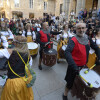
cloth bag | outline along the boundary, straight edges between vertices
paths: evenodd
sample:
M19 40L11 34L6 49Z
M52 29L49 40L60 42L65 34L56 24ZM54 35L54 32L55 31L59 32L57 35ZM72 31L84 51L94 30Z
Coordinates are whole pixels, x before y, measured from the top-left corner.
M29 62L29 56L28 58L28 62L26 64L25 62L21 56L17 50L17 52L18 54L21 59L25 65L25 77L22 77L18 75L18 74L14 72L10 65L9 61L8 60L8 65L10 69L13 73L14 74L20 78L21 78L25 81L26 85L28 88L33 86L35 82L36 78L36 74L32 68L30 67Z

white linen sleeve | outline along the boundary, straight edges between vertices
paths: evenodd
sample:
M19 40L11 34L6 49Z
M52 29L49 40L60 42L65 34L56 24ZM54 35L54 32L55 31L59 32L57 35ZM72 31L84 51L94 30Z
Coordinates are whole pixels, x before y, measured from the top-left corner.
M0 49L0 58L7 57L5 58L9 59L10 55L7 49Z
M22 36L26 37L25 36L25 31L23 31Z
M1 39L3 43L3 47L6 48L8 48L8 44L7 40L5 36L1 36Z
M34 31L32 32L33 36L33 40L36 40L36 35Z
M10 30L9 28L8 31L9 35L8 39L14 39L14 36Z

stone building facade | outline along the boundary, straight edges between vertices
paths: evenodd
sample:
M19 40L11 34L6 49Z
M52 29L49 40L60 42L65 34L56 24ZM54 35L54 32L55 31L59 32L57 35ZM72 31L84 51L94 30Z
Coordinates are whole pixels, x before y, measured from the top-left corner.
M10 19L11 18L23 17L24 18L36 18L43 17L43 14L46 13L50 13L55 14L55 0L0 0L0 17L3 17L4 16Z
M11 18L16 18L20 17L27 18L35 18L44 17L42 16L46 13L50 14L51 13L56 15L54 16L59 16L62 12L66 12L65 13L67 20L69 16L72 9L75 11L76 15L77 16L80 9L82 8L84 8L82 9L87 8L88 11L90 7L91 8L95 7L100 8L100 0L0 0L0 17L3 17L4 16L10 19Z
M61 12L61 6L60 5L63 5L62 10L63 12L65 12L65 15L67 16L68 19L69 15L70 14L71 10L74 10L76 14L76 17L78 15L78 12L80 11L81 8L83 8L83 9L85 8L88 10L91 8L93 9L95 6L97 9L100 8L100 0L56 0L56 4L58 5L58 7L56 7L56 11L55 11L56 16L58 16L60 13ZM58 4L59 4L59 5Z

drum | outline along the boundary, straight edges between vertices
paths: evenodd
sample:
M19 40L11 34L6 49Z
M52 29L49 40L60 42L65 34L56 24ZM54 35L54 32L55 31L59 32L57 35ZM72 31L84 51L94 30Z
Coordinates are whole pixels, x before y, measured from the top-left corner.
M42 55L42 61L44 65L51 67L56 64L57 56L57 51L54 49L44 49Z
M83 79L78 76L76 76L73 86L71 91L72 95L78 97L76 98L80 98L80 100L90 100L95 99L95 98L99 92L100 90L100 73L97 73L96 70L99 70L95 68L95 72L94 70L90 70L87 74L83 73L88 69L86 68L85 68L80 71L80 75L87 81L92 84L93 87L92 88L88 86L88 84L84 81L83 80Z
M37 55L38 51L38 44L37 44L33 42L28 42L30 43L27 43L29 51L30 51L30 55L32 56Z
M60 59L61 58L65 58L65 57L64 53L67 47L67 45L63 45L59 50Z

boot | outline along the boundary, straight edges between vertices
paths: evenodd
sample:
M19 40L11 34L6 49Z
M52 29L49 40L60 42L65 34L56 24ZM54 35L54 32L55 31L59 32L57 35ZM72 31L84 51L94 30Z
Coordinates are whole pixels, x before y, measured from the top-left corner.
M64 96L64 93L63 95L63 100L68 100L67 96Z
M58 65L60 62L58 58L57 61Z
M38 66L39 69L42 70L42 66L40 66L42 65Z
M38 68L41 70L42 70L42 66L41 65L42 59L39 58L39 64Z

